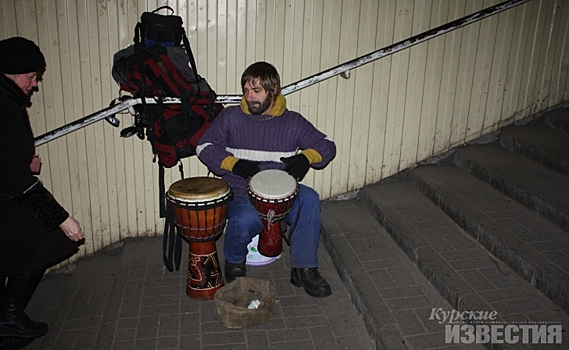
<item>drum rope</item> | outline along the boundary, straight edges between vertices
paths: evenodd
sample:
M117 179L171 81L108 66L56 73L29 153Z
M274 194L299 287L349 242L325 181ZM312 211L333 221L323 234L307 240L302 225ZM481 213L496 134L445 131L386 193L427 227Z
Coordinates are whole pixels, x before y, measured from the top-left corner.
M278 219L275 214L276 214L274 210L272 209L270 209L267 213L266 218L267 216L268 226L269 231L272 227L272 226Z

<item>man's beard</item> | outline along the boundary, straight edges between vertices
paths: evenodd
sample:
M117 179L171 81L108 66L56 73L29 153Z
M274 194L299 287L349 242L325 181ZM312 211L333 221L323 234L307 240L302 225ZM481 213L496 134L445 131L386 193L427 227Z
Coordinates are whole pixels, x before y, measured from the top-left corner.
M247 101L246 100L249 111L252 115L259 115L265 112L270 106L272 102L272 98L268 95L265 100L262 102L256 102L258 101L251 102Z

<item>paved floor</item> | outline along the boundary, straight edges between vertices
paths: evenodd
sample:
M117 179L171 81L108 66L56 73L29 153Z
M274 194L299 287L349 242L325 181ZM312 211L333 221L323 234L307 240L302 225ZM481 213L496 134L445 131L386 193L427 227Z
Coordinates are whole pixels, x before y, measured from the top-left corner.
M45 277L28 307L28 315L50 325L50 332L32 343L27 349L335 349L481 349L486 345L493 349L566 349L569 342L568 294L569 214L567 207L568 179L517 157L486 145L457 151L452 165L446 160L435 166L421 166L409 172L361 189L357 195L344 194L341 201L327 200L322 205L322 236L319 254L321 272L335 291L331 297L316 300L290 284L290 256L287 248L279 260L268 266L248 267L248 276L270 280L276 286L278 301L275 315L263 324L236 330L227 329L215 318L213 301L198 301L185 296L187 259L178 272L167 272L162 261L162 236L128 239ZM448 320L449 315L464 311L469 315L486 312L496 316L492 321L473 318L457 323ZM566 176L569 160L564 151L547 159L562 159L555 168ZM553 141L553 151L566 150L555 137L544 136L538 140ZM542 149L526 149L522 153L543 155ZM223 238L216 244L221 262ZM520 145L522 141L506 140L499 143ZM495 327L494 338L485 333L490 327ZM527 134L533 135L536 126L529 124ZM521 135L520 130L510 130L508 135ZM480 178L494 179L491 186ZM506 335L505 327L518 333ZM569 138L563 135L563 145L569 144ZM476 337L468 330L476 325ZM184 257L189 252L185 244Z
M51 331L45 336L37 339L26 349L250 349L390 349L483 349L483 344L447 343L446 330L449 324L438 317L457 308L442 297L428 280L436 277L438 287L446 285L445 278L451 278L450 288L461 290L465 285L452 277L454 270L439 270L417 250L422 259L419 266L411 261L361 200L325 201L322 207L323 232L319 252L320 270L330 283L334 292L331 297L320 299L310 297L289 282L290 256L286 246L282 257L271 265L259 267L248 267L248 276L270 280L276 286L278 301L275 315L264 324L236 330L227 329L216 319L213 301L200 301L189 298L185 293L187 259L178 272L167 272L162 261L162 237L128 239L89 258L81 259L75 264L45 277L29 305L28 313L32 319L47 322ZM540 316L539 320L559 321L566 330L568 316L558 309ZM494 294L494 299L504 297L511 302L506 285ZM487 310L487 305L470 303L466 310ZM503 283L504 277L487 275L493 281ZM223 238L217 244L221 262ZM563 345L545 345L549 349L563 348ZM184 246L183 256L187 256L189 250ZM472 292L460 298L463 303ZM514 312L515 322L520 320L518 313ZM509 313L501 309L500 316ZM426 216L432 221L434 213ZM424 269L431 271L425 276ZM440 246L433 240L436 249Z
M277 289L278 302L275 315L264 324L236 330L227 329L215 318L213 301L197 301L185 295L186 265L171 273L164 268L162 260L162 237L130 239L93 257L80 260L74 267L45 276L27 310L31 318L49 323L50 331L46 336L37 339L26 349L228 349L370 349L375 348L344 287L325 248L320 248L320 270L332 286L334 294L328 298L318 299L307 296L301 288L294 287L289 281L290 255L286 246L282 257L271 265L258 267L248 267L248 276L271 280ZM218 253L222 255L221 243L218 241ZM188 254L186 246L184 256Z

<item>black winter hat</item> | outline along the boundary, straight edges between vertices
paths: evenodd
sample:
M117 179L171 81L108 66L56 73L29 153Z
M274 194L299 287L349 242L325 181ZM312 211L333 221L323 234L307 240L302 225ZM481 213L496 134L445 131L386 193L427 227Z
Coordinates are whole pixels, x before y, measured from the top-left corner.
M13 37L0 41L0 72L6 74L22 74L43 71L46 67L46 62L44 56L37 45L33 41L20 37Z

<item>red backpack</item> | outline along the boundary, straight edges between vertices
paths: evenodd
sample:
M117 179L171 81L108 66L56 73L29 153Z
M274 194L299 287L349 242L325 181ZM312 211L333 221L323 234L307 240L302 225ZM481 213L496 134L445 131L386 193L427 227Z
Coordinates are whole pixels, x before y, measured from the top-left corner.
M180 17L172 15L159 15L154 12L164 8L174 11L169 7L163 6L151 12L144 12L135 29L134 44L115 53L112 70L112 76L119 84L121 89L130 93L133 98L142 98L142 103L134 107L135 112L134 125L121 131L122 138L136 135L141 139L146 137L151 144L153 152L158 159L160 179L160 218L165 216L165 204L163 176L164 167L169 168L179 163L183 179L183 170L179 159L196 154L197 142L214 119L223 109L223 105L215 102L217 96L206 80L197 73L195 61ZM163 102L166 97L180 98L181 103L172 104ZM154 98L156 103L145 103L145 97Z
M216 94L206 81L198 75L194 58L179 16L165 16L154 13L164 8L174 12L169 6L162 6L154 11L144 13L135 29L134 44L116 53L113 61L112 74L122 90L129 92L133 98L142 98L143 103L134 107L135 113L134 125L121 131L121 136L128 137L136 134L141 140L146 136L151 145L154 155L158 158L159 178L160 217L166 217L163 244L163 259L168 271L179 270L181 251L181 233L174 223L173 213L165 198L164 175L164 167L169 168L180 162L180 171L183 179L183 170L180 159L196 154L197 142L213 120L224 107L216 102ZM180 98L181 103L171 104L164 101L167 96ZM156 103L146 103L146 97L154 98Z
M143 130L146 129L146 135L152 146L154 154L158 157L159 164L167 168L171 167L177 164L181 158L195 155L195 148L199 139L216 116L223 108L222 104L215 103L216 94L206 81L193 70L189 65L188 55L182 46L173 46L165 47L158 45L154 45L143 49L141 53L137 55L135 46L131 46L116 53L113 68L113 76L123 90L131 93L133 97L154 97L157 104L148 104L144 103L135 107L137 113L134 126L123 130L123 136L130 136L136 132L140 138L144 138ZM182 100L180 104L167 104L163 102L164 97L178 97Z

